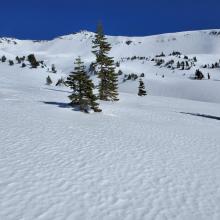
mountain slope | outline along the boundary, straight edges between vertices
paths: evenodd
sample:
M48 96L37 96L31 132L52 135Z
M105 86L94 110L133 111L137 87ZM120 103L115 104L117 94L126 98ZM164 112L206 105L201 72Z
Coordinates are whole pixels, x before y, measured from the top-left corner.
M168 54L174 51L179 51L186 55L195 54L220 54L220 30L209 30L205 31L196 31L175 33L158 35L146 37L115 37L109 36L108 38L113 48L111 55L117 59L122 57L141 56L152 56L162 52ZM53 63L59 58L68 59L71 55L71 59L79 55L89 62L95 59L91 53L91 43L94 38L94 33L85 31L83 31L78 33L60 37L50 41L39 41L21 40L5 38L0 39L0 54L7 54L13 56L22 54L26 55L30 53L34 53L43 58Z
M133 93L137 93L137 82L123 81L126 74L136 73L139 77L143 72L145 75L144 80L147 86L149 94L154 95L174 97L210 102L220 102L220 96L215 95L220 93L219 79L220 81L220 68L216 68L202 69L205 77L204 81L195 81L191 79L194 76L196 69L201 69L201 65L211 65L216 62L220 63L220 30L207 30L203 31L196 31L175 33L158 35L146 37L120 37L108 36L108 39L112 46L112 50L111 54L120 64L117 70L122 70L123 75L119 77L120 89L122 91ZM95 34L87 31L83 31L78 33L60 37L49 41L40 41L22 40L3 38L0 41L0 56L6 55L8 59L15 59L16 56L22 56L34 53L39 60L43 60L49 67L54 63L58 70L57 79L59 75L64 76L73 70L74 60L77 56L81 56L88 67L95 60L94 56L91 52L92 42ZM176 69L177 62L183 62L186 55L189 57L188 62L190 63L193 57L197 57L197 62L192 62L189 70ZM162 59L166 62L174 60L173 68L167 69L164 65L156 66L154 61L150 61L153 59ZM174 51L178 51L182 53L180 57L168 55ZM161 54L162 51L166 57L155 58L155 56ZM138 57L144 57L144 60L137 59L131 60L133 56ZM207 80L208 72L211 76L211 80ZM45 72L45 77L50 73Z
M37 69L21 68L17 65L10 66L6 63L0 65L0 193L0 219L7 220L51 220L118 220L177 219L181 220L196 219L220 219L220 208L219 204L220 192L220 162L219 158L220 150L219 121L210 117L220 118L219 110L220 104L200 102L173 98L149 96L139 97L131 91L135 82L128 82L121 85L129 89L129 93L120 92L120 101L116 103L106 102L101 102L102 113L86 114L74 111L67 104L70 91L65 87L45 86L45 77L48 73L43 69ZM53 78L58 74L52 74Z

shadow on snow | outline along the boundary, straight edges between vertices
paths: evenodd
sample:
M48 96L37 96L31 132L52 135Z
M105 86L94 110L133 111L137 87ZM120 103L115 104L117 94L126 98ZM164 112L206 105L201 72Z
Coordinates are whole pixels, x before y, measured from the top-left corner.
M183 114L190 115L200 117L211 119L218 120L220 120L220 117L209 115L204 114L194 113L181 112L179 112Z
M61 108L72 108L73 111L80 111L79 107L78 106L74 106L69 103L57 102L49 102L43 101L42 103L49 105L53 105L58 107Z
M48 88L43 88L46 90L54 91L66 93L72 93L70 91L58 89Z

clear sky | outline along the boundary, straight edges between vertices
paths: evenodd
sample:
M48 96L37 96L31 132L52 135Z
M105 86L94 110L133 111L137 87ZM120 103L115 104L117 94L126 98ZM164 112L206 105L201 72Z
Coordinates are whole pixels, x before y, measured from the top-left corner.
M8 36L23 39L50 39L57 36L71 33L83 30L95 31L97 22L102 21L106 34L115 35L141 36L161 33L182 31L204 29L220 28L220 0L0 0L0 36Z

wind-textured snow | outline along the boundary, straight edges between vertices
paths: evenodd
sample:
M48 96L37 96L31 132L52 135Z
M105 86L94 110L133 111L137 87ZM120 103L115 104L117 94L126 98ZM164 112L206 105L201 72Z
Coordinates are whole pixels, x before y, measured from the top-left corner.
M151 95L144 97L137 97L137 82L120 83L120 101L115 103L107 102L101 102L102 113L85 114L72 110L67 104L69 91L66 87L45 86L45 79L48 74L44 69L37 69L21 68L17 65L11 66L5 63L0 63L0 207L0 219L7 220L135 220L165 219L194 220L220 219L220 133L219 74L218 68L212 72L213 80L194 81L184 77L178 70L175 74L164 68L160 69L147 63L142 66L137 63L121 64L125 72L142 71L146 66L147 70L144 78L148 91ZM60 69L58 74L50 74L53 81L59 77L60 72L65 73L73 62L73 58L81 52L87 57L86 48L81 50L79 44L73 44L73 53L68 55L68 49L71 53L70 45L66 42L66 53L61 47L63 40L68 42L75 38L80 37L76 34L62 37L51 42L26 42L15 40L16 44L3 42L0 51L7 56L21 55L20 50L27 54L37 51L40 58L48 58L48 63L55 63ZM194 36L202 34L201 38L213 38L216 43L216 47L212 52L203 51L198 55L204 44L198 46L186 55L195 54L202 60L208 61L217 60L220 38L205 31L190 33ZM163 38L167 39L167 35L144 38L150 41ZM186 38L185 33L169 34ZM86 41L91 36L86 31L83 35ZM79 47L77 54L73 54L75 47ZM161 73L165 73L165 78L159 77ZM120 42L124 37L115 38ZM92 60L92 56L88 56L88 62ZM117 49L113 49L112 53L116 53ZM182 50L188 47L182 46ZM209 56L209 60L203 58ZM64 60L67 67L63 64Z

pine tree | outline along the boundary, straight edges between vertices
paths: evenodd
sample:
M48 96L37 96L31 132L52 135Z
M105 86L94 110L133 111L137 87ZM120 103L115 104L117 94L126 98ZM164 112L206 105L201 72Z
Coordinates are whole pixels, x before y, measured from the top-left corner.
M1 59L3 61L1 62L6 62L7 58L3 55Z
M27 59L30 63L32 68L37 68L39 65L39 63L36 59L34 54L29 54L31 55L28 55Z
M59 78L55 86L61 86L65 85L65 81L62 76L60 79Z
M16 60L19 65L21 63L21 59L17 56L16 55Z
M51 85L53 83L49 75L48 76L46 79L46 85Z
M177 67L179 70L180 66L181 66L179 60L177 63Z
M95 96L93 92L94 86L93 82L89 78L89 77L86 72L85 69L84 63L82 62L80 57L76 59L74 71L70 73L70 74L67 78L66 85L70 87L73 91L69 98L71 101L70 105L74 107L79 107L80 111L87 112L91 109L95 112L101 112L101 109L98 108L99 104L95 101L97 101L97 97Z
M54 64L52 64L51 69L51 70L53 73L57 73L57 72L56 68Z
M14 65L14 61L13 60L9 60L9 65L12 66Z
M111 49L111 45L107 42L107 39L104 34L102 24L98 24L97 32L95 36L95 40L93 42L93 49L95 50L91 51L95 54L96 58L96 61L95 66L100 80L99 87L99 96L100 100L109 101L118 101L118 81L117 74L115 71L115 66L113 58L108 56L109 53Z
M138 92L138 96L145 96L148 94L146 92L144 83L140 77L139 84L138 90L139 88Z

